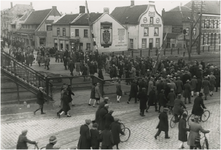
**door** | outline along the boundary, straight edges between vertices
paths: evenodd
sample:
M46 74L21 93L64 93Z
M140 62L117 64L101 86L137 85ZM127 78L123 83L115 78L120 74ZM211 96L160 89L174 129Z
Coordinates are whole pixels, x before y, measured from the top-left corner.
M152 49L153 47L153 38L150 38L149 41L149 49Z

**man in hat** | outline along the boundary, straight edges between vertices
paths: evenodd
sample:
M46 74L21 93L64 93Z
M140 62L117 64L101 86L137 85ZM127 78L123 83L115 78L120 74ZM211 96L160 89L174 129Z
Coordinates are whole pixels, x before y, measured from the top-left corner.
M92 149L99 149L100 137L100 135L98 129L98 124L97 123L93 123L92 128L91 130L90 128L91 138L91 145Z
M168 108L166 108L164 107L162 114L161 112L159 116L159 120L158 127L157 125L158 130L154 137L156 140L158 135L159 136L162 130L163 131L165 132L165 139L169 139L170 137L168 135L169 127L168 116L167 111L168 113Z
M202 86L204 95L205 95L205 100L207 100L207 96L209 95L209 87L211 86L207 76L206 76L202 82Z
M179 122L178 130L179 128L178 135L178 140L182 142L181 146L179 147L183 149L184 147L184 142L187 142L187 131L190 131L190 129L186 127L186 123L187 115L186 113L183 113L182 118Z
M95 117L95 122L99 124L100 120L99 116L99 112L101 109L102 108L103 108L105 104L108 104L109 98L110 97L105 97L103 102L101 102L96 112Z
M191 87L191 96L193 97L196 92L197 84L198 81L197 80L196 76L194 75L190 83Z
M205 105L204 104L203 100L202 96L203 98L203 93L199 93L199 96L195 98L192 110L192 114L199 116L200 116L200 120L201 118L201 117L204 111L204 109L206 109Z
M91 120L87 119L85 120L85 124L80 127L80 137L78 143L78 149L90 149L91 145L91 139L90 128Z
M16 149L28 149L27 143L32 144L37 144L37 142L36 141L32 141L28 139L26 135L27 135L28 130L23 130L21 135L19 137L17 143Z
M121 126L119 122L119 119L118 118L114 118L114 121L111 125L111 131L113 136L114 142L113 146L114 145L116 145L116 148L119 149L118 145L120 142L120 134L124 135L124 133L121 128Z
M112 110L111 109L108 113L108 114L105 115L105 126L109 126L110 128L111 123L114 122L114 117L112 115L114 111Z
M53 146L57 143L57 139L56 136L51 136L49 140L49 144L46 145L46 149L60 149L60 147L55 147Z
M196 140L200 138L200 132L199 134L200 130L202 133L208 133L211 131L203 129L201 125L199 123L199 118L200 117L196 116L194 117L194 121L190 123L189 127L190 131L187 143L190 147L190 149L194 149L192 148L197 147L200 149L201 149L200 140L199 142L199 139L197 143Z
M38 109L34 111L34 115L35 115L37 111L41 109L41 114L45 114L43 111L43 107L45 100L44 102L43 88L44 87L39 87L39 90L37 94L37 103L39 106L39 108Z
M146 92L146 88L143 87L142 90L138 95L138 97L140 101L140 114L142 117L145 116L144 113L145 108L146 110L146 103L148 98Z
M188 101L190 105L191 103L191 87L189 83L191 82L189 81L188 79L184 85L184 94L183 92L184 101L185 105L187 103L186 100L188 97Z
M105 104L103 108L100 109L99 114L99 120L98 124L99 126L99 130L104 130L105 126L105 117L108 113L108 111L109 105L107 104Z

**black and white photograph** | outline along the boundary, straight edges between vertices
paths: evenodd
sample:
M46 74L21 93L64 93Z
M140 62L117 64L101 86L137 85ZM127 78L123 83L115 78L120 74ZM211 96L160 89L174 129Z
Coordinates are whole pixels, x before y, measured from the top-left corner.
M220 50L221 43L220 36L220 0L105 0L1 0L1 132L0 149L67 149L71 150L86 149L221 149L220 142Z

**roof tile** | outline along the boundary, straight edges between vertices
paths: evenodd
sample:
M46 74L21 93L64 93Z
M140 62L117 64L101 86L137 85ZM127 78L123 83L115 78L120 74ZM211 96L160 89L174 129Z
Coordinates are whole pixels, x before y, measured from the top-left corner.
M77 19L77 20L70 24L73 25L83 25L88 26L89 25L88 22L88 16L86 13L84 14ZM102 14L103 13L90 13L90 20L92 23L98 19Z
M69 24L80 14L67 14L65 15L58 20L58 21L53 24L55 25L62 25Z
M23 23L26 24L41 24L41 23L51 10L52 9L48 9L44 10L41 10L32 12L25 22Z

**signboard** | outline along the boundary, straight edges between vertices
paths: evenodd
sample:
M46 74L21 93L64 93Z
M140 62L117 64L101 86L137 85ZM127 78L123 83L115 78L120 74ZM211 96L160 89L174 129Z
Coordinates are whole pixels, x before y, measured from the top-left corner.
M141 27L161 27L161 24L141 24Z
M100 27L101 25L100 31L101 35L100 38L101 36L100 40L101 46L103 46L105 48L110 47L112 44L112 23L110 22L101 22L101 23Z

